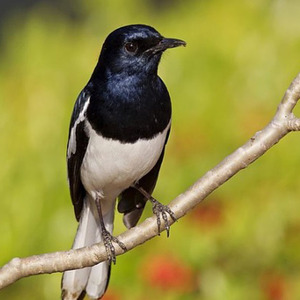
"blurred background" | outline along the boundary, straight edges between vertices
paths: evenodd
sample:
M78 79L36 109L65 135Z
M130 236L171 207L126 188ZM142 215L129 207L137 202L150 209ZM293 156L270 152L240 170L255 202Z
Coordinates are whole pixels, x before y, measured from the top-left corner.
M13 0L0 2L0 225L0 265L4 264L13 257L70 249L77 227L67 185L65 156L69 122L73 106L77 96L88 80L97 61L104 38L113 30L126 24L141 23L152 25L165 36L184 39L189 46L165 52L159 71L170 92L173 104L173 124L165 158L154 196L166 204L268 123L289 84L300 70L300 2L296 0L235 0L231 1L161 0L59 1ZM117 258L117 265L113 266L110 284L105 300L197 299L210 300L260 299L267 300L300 299L300 189L299 178L300 156L300 133L291 133L251 166L238 174L172 227L169 240L164 234ZM59 299L61 274L28 277L0 291L0 299ZM124 232L121 217L117 213L115 235ZM143 218L151 215L151 207L147 207Z

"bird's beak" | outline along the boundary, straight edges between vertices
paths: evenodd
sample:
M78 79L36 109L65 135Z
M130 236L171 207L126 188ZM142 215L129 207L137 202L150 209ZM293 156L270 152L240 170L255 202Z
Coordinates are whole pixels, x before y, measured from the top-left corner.
M160 52L162 52L169 48L174 48L180 46L186 46L186 42L182 40L178 39L170 38L163 38L158 44L151 48L146 51L154 54Z

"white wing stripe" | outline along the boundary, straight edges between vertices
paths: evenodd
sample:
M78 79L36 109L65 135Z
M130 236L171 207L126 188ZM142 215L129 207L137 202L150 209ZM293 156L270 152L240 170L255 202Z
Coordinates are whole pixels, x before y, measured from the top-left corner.
M75 121L74 125L71 130L70 135L70 139L69 139L67 155L68 159L71 157L71 154L75 154L76 152L76 130L77 126L80 122L84 121L85 117L85 113L89 104L90 100L90 96L88 99L87 97L86 103L85 103L83 108L79 115L77 120Z

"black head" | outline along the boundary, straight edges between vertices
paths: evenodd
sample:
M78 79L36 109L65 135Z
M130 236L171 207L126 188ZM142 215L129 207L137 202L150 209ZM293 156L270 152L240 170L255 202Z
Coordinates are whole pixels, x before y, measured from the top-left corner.
M176 39L169 39L162 36L152 27L144 25L128 25L120 28L112 32L106 39L103 45L98 64L98 66L101 70L105 69L109 73L114 74L126 72L129 75L141 73L156 73L159 62L162 54L166 49L176 47L182 45L187 45L184 41Z

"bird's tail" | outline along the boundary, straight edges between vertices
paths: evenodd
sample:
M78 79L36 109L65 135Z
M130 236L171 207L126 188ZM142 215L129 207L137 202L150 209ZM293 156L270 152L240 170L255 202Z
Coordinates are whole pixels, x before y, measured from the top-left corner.
M86 292L91 299L98 299L102 297L105 292L108 285L110 274L110 264L107 260L92 267L68 271L64 272L62 280L62 300L79 300L84 298ZM99 221L99 217L95 207L94 203L90 198L86 198L84 204L76 236L72 248L77 249L83 247L92 245L102 241L101 229ZM113 209L103 217L105 226L108 231L112 234L113 228L114 209Z

